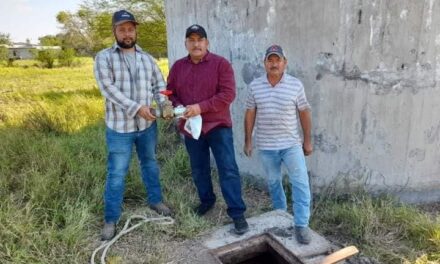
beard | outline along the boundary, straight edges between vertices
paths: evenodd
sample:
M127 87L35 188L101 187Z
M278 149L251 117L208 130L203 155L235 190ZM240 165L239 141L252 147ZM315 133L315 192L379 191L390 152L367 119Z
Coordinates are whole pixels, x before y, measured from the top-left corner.
M132 39L130 43L126 43L124 40L120 41L121 40L116 39L116 41L119 47L123 48L124 49L129 49L134 47L136 43L136 38L134 39Z

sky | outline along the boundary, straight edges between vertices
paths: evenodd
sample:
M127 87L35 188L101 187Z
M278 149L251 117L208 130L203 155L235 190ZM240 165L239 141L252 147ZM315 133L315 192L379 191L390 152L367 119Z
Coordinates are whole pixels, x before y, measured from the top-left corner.
M56 20L56 15L61 11L69 11L74 12L78 10L80 4L84 2L84 0L0 0L0 33L9 33L13 42L25 42L27 38L34 44L38 44L38 38L45 35L54 35L60 32L60 25Z

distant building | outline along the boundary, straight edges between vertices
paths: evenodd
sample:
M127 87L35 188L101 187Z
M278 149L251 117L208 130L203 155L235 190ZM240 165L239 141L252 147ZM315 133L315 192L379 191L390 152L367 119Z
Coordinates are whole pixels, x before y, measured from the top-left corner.
M61 50L61 46L45 46L34 44L19 42L16 43L12 43L12 45L0 45L9 49L9 58L12 59L33 59L34 57L35 52L39 50Z

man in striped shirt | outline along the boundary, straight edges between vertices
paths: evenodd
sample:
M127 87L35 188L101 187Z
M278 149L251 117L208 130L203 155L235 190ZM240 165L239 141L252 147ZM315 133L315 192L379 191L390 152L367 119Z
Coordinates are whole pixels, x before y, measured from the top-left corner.
M252 132L256 122L256 144L266 174L268 186L274 209L287 210L286 198L282 183L281 165L284 164L287 169L292 192L295 232L298 242L305 244L311 243L310 232L308 228L310 213L310 202L311 198L307 170L304 155L310 155L313 149L311 141L311 123L310 106L306 98L302 83L294 77L284 73L287 63L282 48L276 44L267 48L264 63L267 74L256 79L249 85L249 92L246 104L245 123L245 140L244 151L247 156L252 156ZM302 127L304 143L300 140L298 131L297 112Z
M159 176L159 169L156 158L157 130L156 118L150 111L153 99L160 105L165 100L159 92L165 89L165 83L158 67L153 58L136 44L137 33L136 28L138 24L132 14L124 10L113 13L112 25L116 43L110 48L104 49L97 54L95 61L94 74L101 92L105 99L106 140L108 152L107 175L104 196L104 213L105 223L102 232L102 240L109 240L115 235L116 224L120 217L124 190L125 177L128 171L134 143L140 164L143 183L147 191L147 201L151 208L160 214L171 215L170 209L163 204Z

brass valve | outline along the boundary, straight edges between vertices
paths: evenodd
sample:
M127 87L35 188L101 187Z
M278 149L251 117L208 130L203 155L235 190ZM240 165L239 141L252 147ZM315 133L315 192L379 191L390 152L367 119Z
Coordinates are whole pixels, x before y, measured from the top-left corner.
M162 109L161 110L162 115L161 117L165 119L170 119L174 117L174 109L170 100L166 99L164 103L161 106Z
M172 119L173 117L180 118L182 117L184 112L185 112L185 107L181 106L179 106L175 108L172 106L172 102L168 99L168 96L172 94L172 92L168 90L167 90L159 92L162 94L166 97L165 101L161 104L160 104L158 108L152 108L150 109L151 113L157 117L157 118Z

